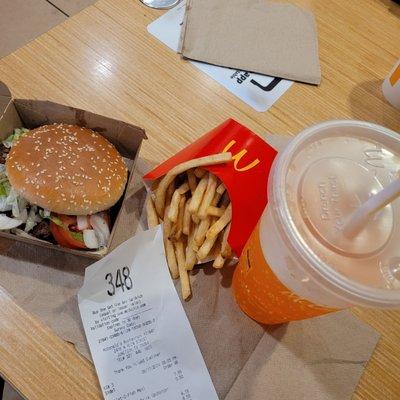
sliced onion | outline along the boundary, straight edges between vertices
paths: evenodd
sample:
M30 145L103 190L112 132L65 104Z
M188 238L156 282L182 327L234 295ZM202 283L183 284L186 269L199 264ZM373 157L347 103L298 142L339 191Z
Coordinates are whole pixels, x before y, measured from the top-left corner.
M99 243L99 247L106 246L108 243L110 236L110 232L108 224L104 213L96 213L98 214L91 215L89 219L90 223L94 230Z
M19 226L24 222L18 219L7 217L5 214L0 214L0 230L7 230L15 228Z
M0 198L0 210L1 212L10 211L12 210L12 205L7 202L7 197L3 196L1 197Z
M28 212L26 208L22 210L21 210L19 214L18 219L24 222L26 222L28 218Z
M86 229L84 230L83 231L83 239L86 247L90 249L97 249L100 247L99 242L96 235L95 231L92 229Z
M25 226L24 231L27 232L31 231L36 224L42 220L42 219L37 213L38 208L36 205L32 205L30 208L30 210L26 221L25 222Z
M83 216L79 215L78 217L77 215L77 228L82 231L91 228L89 223L89 219L88 216L84 215Z

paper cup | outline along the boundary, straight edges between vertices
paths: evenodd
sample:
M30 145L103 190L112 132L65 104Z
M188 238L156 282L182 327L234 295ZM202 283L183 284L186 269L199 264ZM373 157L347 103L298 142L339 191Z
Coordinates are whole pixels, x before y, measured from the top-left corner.
M398 201L389 204L368 223L356 238L348 239L341 230L347 219L359 205L397 179L400 160L400 138L398 134L383 127L365 122L350 121L329 121L310 127L298 135L275 159L269 178L268 189L268 204L258 225L244 248L233 278L233 287L237 302L243 311L257 321L266 324L275 324L318 316L335 310L356 306L376 308L400 308L399 244L400 240L400 205Z
M382 90L383 94L387 101L395 107L400 109L400 60L395 66L388 76L384 81L382 86Z

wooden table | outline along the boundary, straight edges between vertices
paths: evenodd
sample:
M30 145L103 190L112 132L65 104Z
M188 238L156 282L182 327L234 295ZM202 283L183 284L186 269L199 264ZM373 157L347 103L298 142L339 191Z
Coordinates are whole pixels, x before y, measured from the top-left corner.
M229 117L233 117L256 132L288 133L294 135L309 125L322 120L345 118L369 120L400 132L400 113L383 101L380 89L382 80L400 55L400 9L388 0L303 0L291 1L314 12L318 21L320 55L323 79L319 87L296 83L268 112L258 114L210 78L172 52L147 33L146 26L162 13L144 7L136 0L102 0L0 61L0 77L11 89L15 97L46 99L79 107L145 127L150 138L143 146L142 157L157 163ZM4 289L0 291L0 373L28 399L100 399L101 395L92 365L37 320L17 306ZM382 333L382 338L366 370L355 394L355 399L400 399L400 312L355 310L356 314Z

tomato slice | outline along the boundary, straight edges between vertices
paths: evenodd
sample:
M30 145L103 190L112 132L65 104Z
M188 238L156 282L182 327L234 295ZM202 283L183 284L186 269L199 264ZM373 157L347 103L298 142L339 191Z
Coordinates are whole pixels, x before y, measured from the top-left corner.
M76 227L77 223L77 218L74 216L58 214L54 216L61 222L61 226L57 224L52 221L50 223L50 230L53 235L55 239L61 246L74 249L86 249L83 239L82 233L78 231Z

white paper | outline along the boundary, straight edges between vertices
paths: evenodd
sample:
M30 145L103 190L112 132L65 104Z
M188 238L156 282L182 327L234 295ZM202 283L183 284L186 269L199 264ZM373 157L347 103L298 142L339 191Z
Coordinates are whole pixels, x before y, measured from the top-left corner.
M269 109L289 88L293 82L286 80L248 72L221 67L199 62L191 61L195 66L215 80L257 111L263 112ZM174 51L178 51L181 28L185 12L185 2L182 2L178 5L164 14L159 18L148 25L148 31L154 36Z
M105 400L219 400L188 320L170 277L165 257L162 231L159 227L141 233L125 242L104 258L86 269L84 284L78 295L79 307L86 335Z

